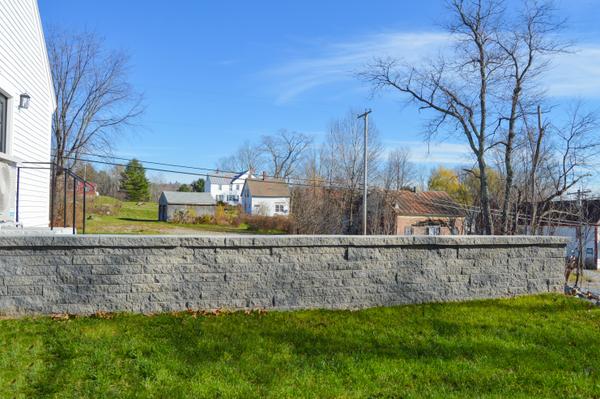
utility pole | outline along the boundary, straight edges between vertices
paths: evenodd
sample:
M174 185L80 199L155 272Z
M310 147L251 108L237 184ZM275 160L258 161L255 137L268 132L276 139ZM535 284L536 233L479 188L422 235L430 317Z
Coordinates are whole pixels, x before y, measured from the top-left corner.
M364 118L364 162L363 175L364 173L363 198L363 235L367 235L367 204L368 182L368 117L372 110L368 108L362 115L358 115L357 119Z

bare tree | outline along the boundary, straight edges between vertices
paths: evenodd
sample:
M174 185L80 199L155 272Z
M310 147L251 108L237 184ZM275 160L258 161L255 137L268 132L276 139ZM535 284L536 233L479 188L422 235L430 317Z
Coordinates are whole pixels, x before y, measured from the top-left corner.
M351 110L345 117L332 122L321 153L323 176L329 185L334 185L340 189L339 202L346 220L344 222L345 228L343 233L356 231L355 215L360 205L355 202L361 197L360 189L363 179L363 151L364 141L362 124L355 116L359 113ZM368 143L369 180L373 183L379 176L379 164L382 148L375 120L370 120Z
M552 204L556 200L561 198L572 189L583 184L587 178L591 176L597 165L600 153L600 143L598 135L600 120L596 113L584 110L582 103L575 103L567 114L566 122L562 125L556 125L549 122L544 122L541 107L536 118L536 124L527 124L528 128L527 143L521 154L522 164L526 167L521 171L521 186L516 189L523 194L523 201L532 207L528 217L529 230L533 234L539 231L539 227L553 217L558 216Z
M526 116L520 113L524 109L523 104L530 100L533 104L539 103L542 93L536 91L537 79L547 68L550 59L550 55L565 51L566 45L555 40L556 35L563 23L555 18L555 11L550 2L527 2L519 17L511 24L496 32L495 41L501 54L504 58L501 63L506 81L506 92L503 99L508 105L508 112L506 116L500 118L498 126L506 130L505 138L499 142L504 148L505 184L501 220L501 232L506 235L509 231L510 211L514 177L513 162L513 153L517 138L518 122Z
M494 108L489 105L490 90L494 90L500 77L503 56L498 50L495 33L500 31L503 1L499 0L450 0L449 5L453 21L447 29L454 39L454 50L450 56L442 56L429 66L418 67L414 66L401 67L396 59L380 59L361 76L371 83L375 89L391 88L404 94L421 109L431 111L432 117L428 127L429 138L445 127L463 136L467 141L477 163L480 182L480 197L484 230L485 234L493 234L493 225L488 186L486 153L493 133L490 115Z
M253 145L248 141L246 141L238 148L234 154L220 159L217 163L217 167L221 170L239 172L247 170L254 170L256 171L264 165L264 158L261 149L257 146Z
M109 153L115 133L132 124L143 111L142 97L133 90L127 76L128 58L124 53L107 51L102 40L91 33L73 34L54 32L48 36L48 50L57 105L53 118L53 147L58 174L64 167L74 165L82 152L96 150Z
M377 89L390 88L403 93L422 110L430 111L432 117L428 126L428 138L443 130L457 133L465 138L477 163L481 205L484 233L491 234L494 230L488 180L488 151L497 146L502 147L503 167L505 174L501 221L498 230L506 234L509 229L509 217L514 178L513 163L513 153L523 109L529 113L530 105L539 103L542 93L536 90L536 80L547 67L550 55L564 50L565 46L555 41L555 32L561 28L561 21L556 21L554 9L548 1L522 1L523 7L515 13L507 11L509 7L505 0L448 0L452 23L447 27L454 47L426 66L403 66L395 59L380 59L366 72L361 75Z
M416 176L416 172L414 166L410 161L410 153L408 149L400 148L390 151L384 164L382 174L382 180L383 188L389 190L400 190L407 187L412 184Z
M264 155L272 176L286 179L295 175L302 163L307 151L313 142L312 138L302 133L285 130L281 130L276 134L263 136L261 142L260 149Z
M311 149L307 153L303 166L302 176L304 185L293 187L291 191L292 197L292 208L295 233L301 234L343 234L343 221L342 209L338 205L339 192L328 185L324 171L324 164L321 160L324 154L322 150Z

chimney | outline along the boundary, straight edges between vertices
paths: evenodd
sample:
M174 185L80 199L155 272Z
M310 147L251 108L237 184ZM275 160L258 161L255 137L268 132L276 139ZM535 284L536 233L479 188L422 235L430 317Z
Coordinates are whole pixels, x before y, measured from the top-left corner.
M262 180L265 181L267 176L265 171L263 171L262 174Z

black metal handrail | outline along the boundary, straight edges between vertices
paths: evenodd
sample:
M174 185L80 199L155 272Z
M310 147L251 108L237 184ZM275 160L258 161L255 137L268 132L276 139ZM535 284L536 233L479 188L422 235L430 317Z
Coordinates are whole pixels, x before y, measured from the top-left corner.
M76 234L77 181L81 182L83 186L83 194L82 211L83 215L82 224L82 234L85 234L86 222L86 206L87 180L72 172L70 169L61 167L64 176L63 199L64 206L63 211L63 227L67 228L67 188L69 176L73 179L72 221L73 234ZM57 164L50 162L22 162L22 164L33 165L49 165L47 166L17 166L17 179L16 202L16 222L19 223L19 205L21 169L25 169L50 170L51 176L50 217L50 229L54 230L55 199L56 191L56 180L57 176L56 172Z

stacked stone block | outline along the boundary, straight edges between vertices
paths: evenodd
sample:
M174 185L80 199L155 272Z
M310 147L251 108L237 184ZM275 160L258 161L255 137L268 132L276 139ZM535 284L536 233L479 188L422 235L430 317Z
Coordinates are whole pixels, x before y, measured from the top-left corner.
M83 314L126 311L147 313L168 311L259 308L284 310L314 308L358 308L438 301L453 301L561 291L563 284L564 252L567 239L552 237L436 237L276 236L227 236L217 237L195 236L87 236L0 236L0 313L9 315L62 313Z

